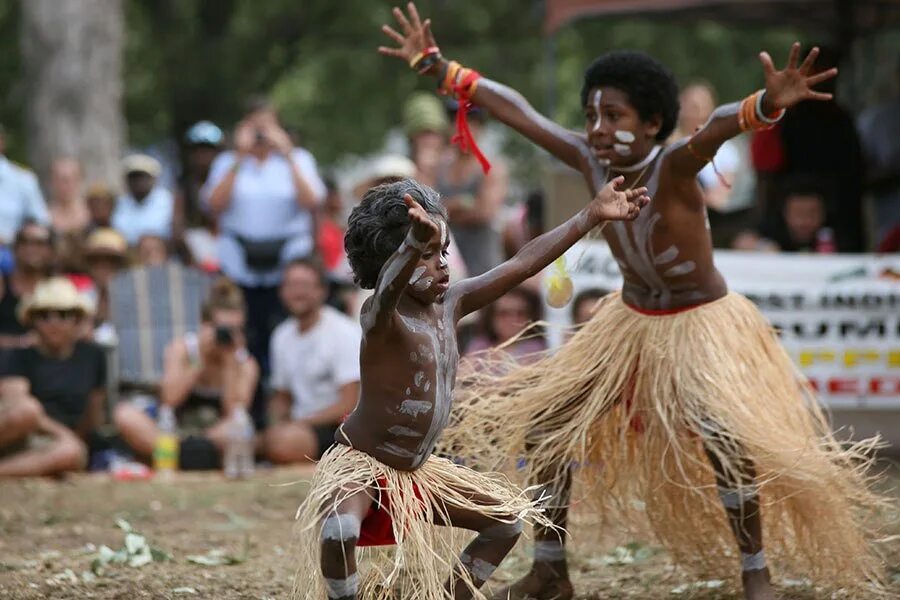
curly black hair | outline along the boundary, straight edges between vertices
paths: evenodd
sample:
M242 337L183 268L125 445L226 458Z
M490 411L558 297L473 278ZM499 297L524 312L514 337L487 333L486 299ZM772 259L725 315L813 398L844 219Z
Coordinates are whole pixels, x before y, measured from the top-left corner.
M433 189L412 179L402 179L397 181L379 185L368 190L359 205L352 210L344 240L346 252L357 284L364 289L374 289L379 274L386 261L398 248L404 239L410 226L408 209L403 199L407 193L428 213L446 220L447 214L440 201L440 195Z
M662 125L656 136L656 140L665 141L676 127L679 108L678 87L674 77L670 70L657 60L642 52L626 50L618 50L601 55L586 69L581 94L582 106L586 106L591 89L601 86L611 86L626 93L630 102L643 120L651 120L656 114L662 118Z

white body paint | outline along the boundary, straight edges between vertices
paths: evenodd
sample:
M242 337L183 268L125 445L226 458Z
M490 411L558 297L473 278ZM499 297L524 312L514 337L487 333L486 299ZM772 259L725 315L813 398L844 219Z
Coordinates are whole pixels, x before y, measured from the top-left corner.
M357 572L344 579L333 579L325 578L325 584L329 598L341 598L350 596L355 597L358 592L359 584L359 576Z
M565 548L560 541L536 541L534 545L534 557L535 561L550 562L557 562L566 559Z
M621 255L615 258L627 280L623 290L623 297L629 304L638 304L638 294L646 304L644 296L648 295L655 298L655 308L666 309L671 307L676 301L680 303L694 303L707 299L708 295L698 290L695 282L671 282L667 279L686 275L696 270L696 264L690 260L679 260L682 251L675 245L671 245L660 252L655 252L653 245L653 233L663 216L654 209L654 197L658 190L661 160L654 164L646 186L652 201L633 222L612 222L611 235L615 235L621 249ZM644 168L656 157L660 150L658 145L645 159L629 167L616 169L623 171L633 171ZM657 269L665 269L661 274Z
M388 428L388 433L390 433L397 436L415 438L419 438L423 437L421 433L415 430L400 425L396 425Z
M613 146L614 151L621 156L626 157L631 156L632 151L630 145L625 144L615 143Z
M723 505L726 509L735 510L742 508L745 503L754 500L758 497L758 488L752 484L739 489L734 489L722 486L717 486L718 494Z
M479 558L470 556L464 552L460 556L460 561L470 572L474 579L481 581L487 581L498 566Z
M595 111L595 119L594 124L592 128L592 132L598 132L602 124L601 113L600 108L602 93L599 89L597 91L596 89L592 98L592 104Z
M429 412L433 406L432 402L407 399L402 402L399 408L400 412L411 416L415 418L421 413Z
M766 569L766 561L764 553L762 550L754 554L741 553L742 565L742 571L754 571Z
M323 540L331 540L344 541L358 538L361 530L361 522L359 518L352 514L338 514L326 518L323 522L321 536Z

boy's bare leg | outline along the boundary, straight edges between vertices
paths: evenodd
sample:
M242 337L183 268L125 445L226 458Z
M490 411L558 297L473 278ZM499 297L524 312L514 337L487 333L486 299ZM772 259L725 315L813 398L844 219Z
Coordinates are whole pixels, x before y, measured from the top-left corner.
M755 483L755 469L749 461L738 459L740 464L739 473L727 473L723 467L719 456L740 457L745 454L738 444L725 435L705 428L705 446L707 455L716 472L716 480L720 497L741 554L742 564L742 581L746 600L772 600L776 598L770 582L770 574L767 567L763 550L761 513Z
M38 425L37 431L48 435L51 439L47 445L39 448L29 449L0 460L0 477L21 477L54 475L70 471L82 470L86 463L87 450L83 442L70 430L46 416L42 416Z
M361 488L346 498L332 511L327 514L323 520L320 537L321 545L321 556L320 563L325 582L329 600L357 600L359 585L355 552L360 533L361 525L372 503L371 497L365 488Z
M500 519L474 511L448 507L447 512L450 521L449 525L478 532L478 536L460 553L460 562L477 587L481 587L490 577L516 543L523 527L522 521L512 514ZM462 575L458 573L447 581L445 587L456 600L468 600L473 597L472 591L465 582ZM474 493L472 498L477 498L480 503L490 504L491 499Z
M575 595L568 573L565 550L566 536L564 532L567 523L571 486L571 468L565 470L564 476L558 477L559 470L552 466L538 475L539 481L553 482L542 487L542 493L551 497L544 505L547 510L547 515L559 530L535 525L534 530L534 559L530 572L521 579L494 596L498 600L522 600L526 599L545 600L570 600Z

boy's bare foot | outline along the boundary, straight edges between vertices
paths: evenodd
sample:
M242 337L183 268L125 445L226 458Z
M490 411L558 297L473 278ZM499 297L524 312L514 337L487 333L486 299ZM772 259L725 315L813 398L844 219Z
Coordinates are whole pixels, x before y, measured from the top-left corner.
M746 600L776 600L776 595L771 585L769 572L767 568L760 570L746 571L742 573L742 581Z
M533 569L526 576L493 596L493 600L571 600L574 596L574 590L569 578L555 575L540 574Z

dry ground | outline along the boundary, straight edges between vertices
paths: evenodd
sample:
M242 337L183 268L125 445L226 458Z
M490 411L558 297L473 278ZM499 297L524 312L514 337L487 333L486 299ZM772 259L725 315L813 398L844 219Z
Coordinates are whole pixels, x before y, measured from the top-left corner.
M80 475L63 481L31 480L0 482L0 598L92 598L115 599L150 598L286 598L290 593L292 572L296 566L292 558L292 516L305 491L309 471L261 471L249 481L229 482L214 474L183 474L173 482L115 482L105 475ZM607 598L687 598L707 600L736 598L732 582L719 583L719 588L673 592L685 584L698 583L672 568L663 554L644 547L632 546L633 553L607 546L572 558L576 588L591 594L580 596L581 600ZM91 573L91 562L101 544L117 550L123 547L124 532L115 525L116 518L126 519L151 545L169 552L175 560L134 567L109 564L98 577ZM780 586L783 598L808 600L841 597L815 590L797 580ZM234 558L235 565L203 566L187 561L189 555L208 555L211 551ZM893 590L900 599L900 550L894 542L892 553ZM509 578L527 568L527 560L520 556L509 559L502 570ZM893 482L900 485L900 471L894 470ZM296 485L280 487L275 484L299 480ZM900 533L900 527L895 522L892 533Z

